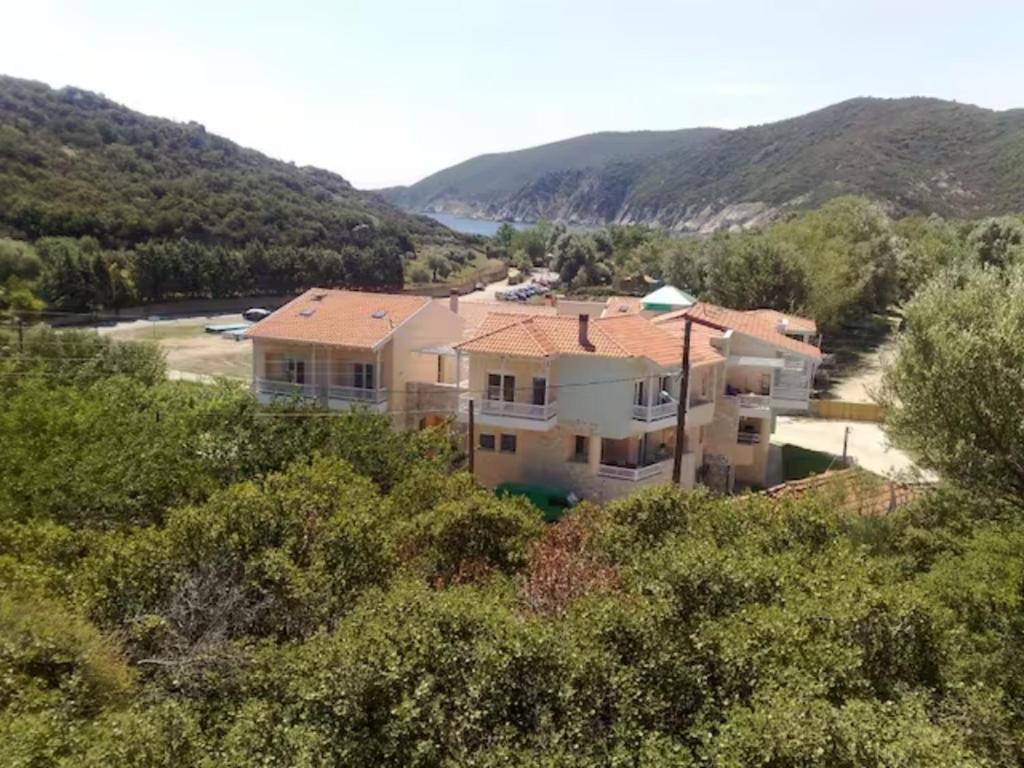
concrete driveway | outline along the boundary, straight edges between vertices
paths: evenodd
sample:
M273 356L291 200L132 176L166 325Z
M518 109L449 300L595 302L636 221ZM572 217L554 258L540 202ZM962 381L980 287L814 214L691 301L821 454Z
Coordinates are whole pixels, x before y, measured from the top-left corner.
M884 476L904 475L917 471L909 456L889 444L880 425L874 423L815 419L803 417L780 416L777 420L775 433L771 436L774 444L792 444L808 449L842 455L844 432L849 427L848 455L854 458L861 467ZM923 473L926 479L935 479L928 473Z

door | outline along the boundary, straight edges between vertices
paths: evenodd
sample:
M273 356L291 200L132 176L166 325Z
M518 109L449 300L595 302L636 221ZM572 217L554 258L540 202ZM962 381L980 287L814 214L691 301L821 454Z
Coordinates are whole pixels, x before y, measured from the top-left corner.
M546 378L538 377L534 377L532 384L532 403L535 405L546 405L546 391L547 385Z
M288 380L293 383L301 384L305 384L305 360L287 360L287 370Z
M637 380L634 385L634 405L647 405L646 398L646 382L643 380Z

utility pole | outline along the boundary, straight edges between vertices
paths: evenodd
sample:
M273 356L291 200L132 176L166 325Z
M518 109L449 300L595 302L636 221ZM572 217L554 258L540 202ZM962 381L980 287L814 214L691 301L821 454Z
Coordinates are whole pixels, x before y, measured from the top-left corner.
M467 450L468 460L468 467L470 475L474 475L475 434L474 415L474 400L469 398L468 405L468 446Z
M677 412L677 421L675 447L673 462L673 483L678 486L681 481L681 463L684 450L685 432L685 422L688 405L688 393L692 320L687 316L684 326L682 357L682 372Z

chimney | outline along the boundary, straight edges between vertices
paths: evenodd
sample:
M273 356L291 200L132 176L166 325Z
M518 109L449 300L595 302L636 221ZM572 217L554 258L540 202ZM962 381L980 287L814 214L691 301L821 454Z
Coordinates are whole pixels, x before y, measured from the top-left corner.
M454 288L450 290L449 303L449 308L452 313L458 314L459 302L459 292Z
M592 349L589 339L589 314L579 314L579 342L580 346L586 349Z
M788 318L783 318L778 321L776 329L779 334L785 335L787 331L788 327Z

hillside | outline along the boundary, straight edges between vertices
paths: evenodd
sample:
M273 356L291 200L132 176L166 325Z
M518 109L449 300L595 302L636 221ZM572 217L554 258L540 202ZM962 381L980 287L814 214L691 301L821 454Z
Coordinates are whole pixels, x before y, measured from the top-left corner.
M548 218L588 224L643 223L686 231L707 231L771 220L788 208L813 206L841 194L860 194L883 201L895 212L970 217L1024 210L1024 110L997 111L929 98L885 99L859 98L781 122L734 130L702 129L660 133L596 134L511 153L482 156L435 174L407 188L383 191L395 203L417 210L441 211L499 219L532 220ZM588 160L587 147L597 147ZM597 137L615 138L597 144Z
M358 191L337 173L277 161L208 132L198 123L183 124L140 114L94 93L75 88L53 89L41 83L0 76L0 235L26 239L58 235L95 237L104 248L127 247L145 241L187 239L208 245L241 246L257 240L268 246L320 247L336 249L382 244L405 251L422 242L454 242L457 236L426 217L410 216L373 194Z
M427 208L432 201L447 198L500 202L554 169L565 171L577 171L592 167L655 157L671 151L698 146L722 131L714 128L698 128L673 131L607 132L582 136L524 150L482 155L438 172L409 187L395 187L380 191L394 202L412 210Z

